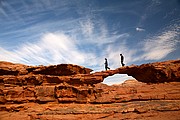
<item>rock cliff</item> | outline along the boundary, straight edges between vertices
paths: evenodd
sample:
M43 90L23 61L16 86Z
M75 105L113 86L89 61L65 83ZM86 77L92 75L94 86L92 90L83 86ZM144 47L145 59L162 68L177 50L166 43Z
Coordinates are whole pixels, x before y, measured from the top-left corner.
M179 84L180 76L180 60L172 60L168 61L144 64L139 66L134 65L122 67L113 70L91 73L91 69L76 65L68 64L64 64L45 66L29 66L20 64L16 64L8 62L0 62L0 118L4 120L7 119L11 119L14 117L18 119L32 119L30 120L38 119L47 120L60 119L58 120L77 119L118 119L120 115L122 119L142 119L145 117L151 119L158 119L156 118L168 119L167 114L171 119L175 119L179 118L180 108L180 82ZM129 80L119 85L109 86L101 83L105 78L115 74L127 74L133 76L137 80ZM165 115L166 113L166 117L162 117Z

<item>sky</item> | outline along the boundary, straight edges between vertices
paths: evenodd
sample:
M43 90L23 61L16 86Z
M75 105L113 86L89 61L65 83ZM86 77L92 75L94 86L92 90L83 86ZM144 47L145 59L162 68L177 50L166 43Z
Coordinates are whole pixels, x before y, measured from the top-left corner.
M120 67L120 58L119 54L124 54L126 66L134 64L140 65L146 63L161 61L176 59L180 59L180 0L0 0L0 61L7 61L16 63L20 63L28 65L52 65L64 63L71 64L75 64L90 68L96 71L100 71L104 70L104 59L108 58L109 68L114 69ZM126 75L118 76L108 78L104 83L109 84L117 84L123 81L123 80L133 78Z

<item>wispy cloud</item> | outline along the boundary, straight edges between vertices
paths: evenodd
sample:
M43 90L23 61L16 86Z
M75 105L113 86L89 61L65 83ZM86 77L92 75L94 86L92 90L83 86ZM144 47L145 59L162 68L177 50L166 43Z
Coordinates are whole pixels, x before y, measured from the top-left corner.
M72 39L71 39L67 36L64 34L59 33L59 34L48 33L44 35L43 35L41 39L41 40L36 43L30 43L22 44L19 49L18 49L14 51L8 51L2 48L0 56L1 60L6 60L15 62L19 62L29 64L49 64L68 63L80 64L84 63L85 57L85 53L78 51L75 44Z
M174 51L175 51L177 46L176 46L179 41L179 27L175 25L173 28L166 28L165 31L162 32L145 40L143 44L143 48L144 54L141 59L144 58L142 59L149 60L159 60L165 57L170 53Z
M55 5L51 2L47 0L44 4L42 1L30 2L29 4L23 1L21 6L16 10L11 6L16 4L16 2L10 4L6 3L10 11L12 16L8 16L12 18L16 17L14 22L14 20L10 20L10 24L5 25L10 27L0 33L3 33L0 35L1 39L5 43L6 39L16 39L17 42L13 44L18 45L18 48L7 50L5 46L1 47L2 50L0 56L1 60L5 60L14 62L18 62L28 64L48 64L71 63L94 67L96 70L103 69L104 57L108 57L112 61L112 65L118 65L113 59L117 58L116 62L119 60L117 57L113 58L115 54L110 52L119 51L123 51L116 47L112 46L116 46L115 41L120 40L124 40L129 37L129 34L125 33L118 34L118 32L112 35L109 31L106 23L102 17L95 18L91 8L89 10L88 15L83 14L84 10L83 12L80 8L76 11L81 13L79 17L75 18L68 17L68 20L64 16L62 20L61 16L70 10L66 5L71 3L64 2L61 4ZM59 11L54 17L59 19L58 20L54 19L46 20L47 15L51 13L52 10L56 12ZM124 43L120 48L123 48ZM33 11L29 10L33 8ZM37 12L37 15L33 14ZM34 16L29 16L32 14ZM117 55L119 58L119 53Z

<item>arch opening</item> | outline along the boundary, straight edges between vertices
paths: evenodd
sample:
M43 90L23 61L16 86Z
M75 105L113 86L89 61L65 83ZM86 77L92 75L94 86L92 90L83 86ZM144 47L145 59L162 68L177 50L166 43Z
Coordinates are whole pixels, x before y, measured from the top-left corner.
M132 79L136 79L131 76L126 75L128 74L116 74L112 76L110 76L104 79L103 83L107 85L112 85L117 84L115 85L119 84L122 84L124 81Z

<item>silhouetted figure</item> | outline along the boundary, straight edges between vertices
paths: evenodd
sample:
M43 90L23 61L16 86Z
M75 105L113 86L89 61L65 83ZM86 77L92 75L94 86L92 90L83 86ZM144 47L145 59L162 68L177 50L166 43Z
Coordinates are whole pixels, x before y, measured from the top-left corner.
M108 68L110 71L110 68L108 67L108 63L106 57L105 59L105 64L104 62L105 66L105 67L106 72Z
M124 66L126 65L122 62L124 62L124 57L121 53L120 55L121 59L121 65Z

